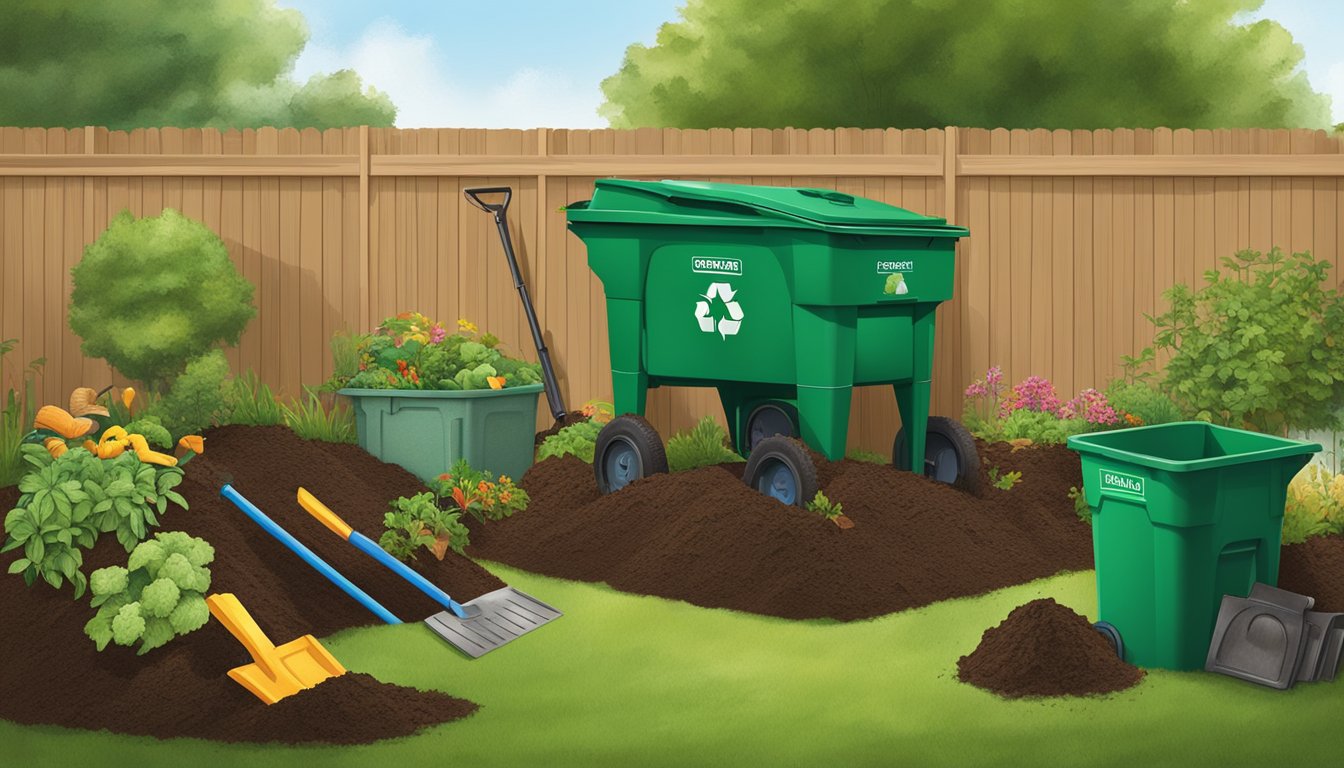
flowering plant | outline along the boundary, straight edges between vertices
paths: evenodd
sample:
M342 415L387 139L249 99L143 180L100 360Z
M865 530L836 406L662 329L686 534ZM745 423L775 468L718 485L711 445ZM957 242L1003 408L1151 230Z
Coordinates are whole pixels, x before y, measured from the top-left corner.
M1039 443L1061 443L1071 434L1124 425L1131 426L1143 423L1139 418L1116 408L1104 393L1092 388L1085 389L1072 399L1065 401L1060 399L1053 384L1042 376L1030 376L1003 393L1003 373L999 367L991 367L983 379L976 380L965 391L964 421L972 433L986 440L1025 439Z
M420 313L404 312L382 322L374 332L355 338L353 354L357 361L357 370L346 376L336 375L328 386L333 388L412 389L448 390L498 389L542 382L539 365L503 355L499 350L500 340L491 334L481 332L475 324L465 319L458 319L455 333Z
M439 475L435 490L441 504L443 499L451 499L459 510L469 513L479 521L503 519L526 508L530 500L526 492L515 485L511 478L502 474L497 481L490 481L487 473L473 469L465 460L459 459L449 472Z

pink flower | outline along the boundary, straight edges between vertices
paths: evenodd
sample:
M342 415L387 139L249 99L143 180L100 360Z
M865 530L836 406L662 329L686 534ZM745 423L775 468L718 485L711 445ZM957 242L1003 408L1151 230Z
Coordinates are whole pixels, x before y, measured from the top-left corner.
M1001 406L1001 414L1005 416L1014 411L1023 409L1040 412L1056 413L1060 407L1060 402L1053 386L1048 380L1038 376L1031 376L1014 386Z
M442 326L435 324L431 330L430 335L430 343L435 344L442 342L446 338L447 332Z
M994 366L988 369L985 382L992 387L1001 383L1002 379L1002 369L998 366Z
M966 388L964 395L967 397L980 397L988 395L988 391L983 381L978 380Z

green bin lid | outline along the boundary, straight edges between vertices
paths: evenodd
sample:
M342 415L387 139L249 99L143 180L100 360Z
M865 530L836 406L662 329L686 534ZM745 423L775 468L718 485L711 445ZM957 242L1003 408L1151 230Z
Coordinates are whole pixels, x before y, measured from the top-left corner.
M664 220L668 223L738 224L802 227L841 231L859 228L866 230L915 230L908 234L963 237L969 233L965 228L947 224L944 218L923 215L877 201L832 190L806 187L781 187L680 180L644 181L607 178L597 180L593 200L569 206L570 220L645 223Z

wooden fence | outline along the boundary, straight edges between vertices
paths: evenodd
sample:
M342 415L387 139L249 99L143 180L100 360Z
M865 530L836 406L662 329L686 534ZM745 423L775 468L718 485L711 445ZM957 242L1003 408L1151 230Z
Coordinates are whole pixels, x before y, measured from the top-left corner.
M6 361L5 384L34 356L48 358L41 389L45 401L59 401L73 386L117 381L105 362L83 358L66 322L70 269L119 210L150 216L172 206L218 231L242 274L255 285L259 313L229 357L237 370L252 369L286 394L322 381L331 373L327 342L336 331L367 329L383 317L412 308L449 321L468 317L533 359L527 328L490 218L462 200L463 187L507 184L516 189L511 218L517 248L556 362L568 405L611 396L601 285L587 269L584 245L567 233L561 205L589 197L596 177L695 178L763 184L831 187L968 225L973 235L958 245L956 298L939 310L933 410L957 414L964 385L997 363L1012 381L1036 373L1053 379L1062 394L1102 385L1119 371L1119 359L1152 341L1143 313L1161 309L1160 293L1174 282L1196 283L1217 258L1245 247L1308 250L1338 266L1344 246L1341 142L1318 131L895 129L548 130L397 129L255 130L148 129L124 132L91 127L79 130L0 128L0 336L22 342ZM898 424L892 393L884 387L856 391L850 445L885 452ZM663 390L650 393L649 416L661 430L678 429L719 408L711 390Z

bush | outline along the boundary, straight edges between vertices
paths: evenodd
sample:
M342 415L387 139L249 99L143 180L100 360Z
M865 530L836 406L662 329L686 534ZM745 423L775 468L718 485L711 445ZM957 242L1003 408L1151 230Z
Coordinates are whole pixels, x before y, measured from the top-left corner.
M677 433L667 441L666 454L670 471L675 472L728 462L740 462L745 460L728 446L728 436L722 427L711 416L704 416L692 430Z
M229 365L222 350L215 349L189 363L183 373L176 378L171 388L154 406L152 415L158 418L174 439L190 434L197 434L208 427L227 422L229 415Z
M1344 355L1333 347L1344 346L1344 302L1336 289L1325 287L1330 262L1313 260L1308 252L1285 257L1277 247L1268 253L1246 250L1221 260L1227 274L1215 269L1205 272L1205 286L1195 291L1178 283L1163 294L1171 306L1165 314L1150 319L1157 329L1153 347L1172 353L1165 366L1162 386L1182 410L1204 420L1276 434L1290 430L1334 429L1340 426L1339 408L1344 402ZM1152 360L1152 347L1142 357Z
M1149 383L1140 381L1132 382L1116 380L1107 387L1106 397L1117 412L1131 416L1124 426L1155 425L1181 421L1183 417L1179 409L1171 399Z
M219 343L236 344L256 310L252 305L253 286L236 272L222 240L206 226L167 208L160 216L136 219L127 211L117 216L97 241L86 247L81 261L72 269L73 291L70 298L69 325L82 340L83 354L104 359L124 375L147 383L152 390L160 390L192 361Z
M1312 536L1344 534L1344 475L1334 475L1320 466L1309 464L1295 476L1289 485L1286 499L1283 530L1283 544L1299 544Z
M131 552L126 567L114 566L96 570L90 575L91 607L99 609L83 630L95 643L98 651L104 650L110 642L127 647L140 641L139 656L164 645L174 638L195 631L208 623L209 612L204 595L210 589L211 573L206 566L215 559L213 546L201 539L177 531L156 533L153 540L142 542Z

